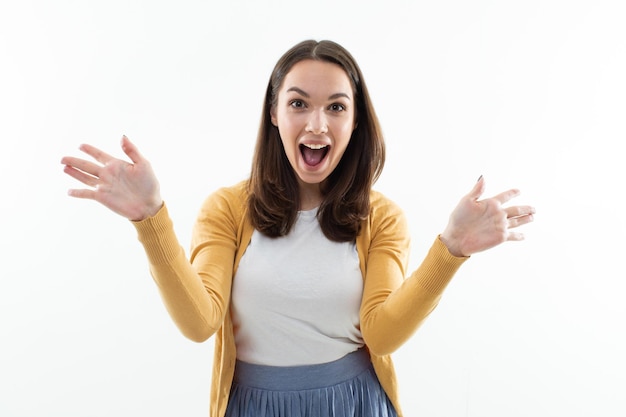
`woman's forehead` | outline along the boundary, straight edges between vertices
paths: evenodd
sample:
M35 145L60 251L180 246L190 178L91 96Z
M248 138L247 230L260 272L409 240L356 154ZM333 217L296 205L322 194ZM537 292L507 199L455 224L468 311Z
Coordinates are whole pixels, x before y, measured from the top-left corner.
M304 60L295 64L286 75L281 90L283 92L295 92L304 96L316 94L320 94L328 96L335 95L344 95L350 98L353 96L352 85L348 76L344 69L340 66L331 62L315 60Z

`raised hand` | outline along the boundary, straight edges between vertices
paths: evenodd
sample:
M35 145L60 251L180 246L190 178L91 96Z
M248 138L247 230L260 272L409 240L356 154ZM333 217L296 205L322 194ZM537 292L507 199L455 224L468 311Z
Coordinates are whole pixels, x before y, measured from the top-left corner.
M452 255L457 256L468 256L488 249L507 241L518 241L524 239L524 234L510 230L533 221L535 210L532 206L516 206L504 207L503 205L520 194L519 190L513 189L501 193L491 198L479 200L485 189L485 182L482 176L469 193L463 197L451 214L446 228L440 237Z
M73 197L95 200L120 215L134 221L138 221L154 215L161 207L163 203L160 195L159 184L149 162L139 152L137 147L124 135L121 141L122 150L131 159L132 163L118 159L92 146L84 144L78 148L94 159L97 163L78 158L66 156L62 158L61 163L65 165L64 172L89 187L88 189L69 189L68 194Z

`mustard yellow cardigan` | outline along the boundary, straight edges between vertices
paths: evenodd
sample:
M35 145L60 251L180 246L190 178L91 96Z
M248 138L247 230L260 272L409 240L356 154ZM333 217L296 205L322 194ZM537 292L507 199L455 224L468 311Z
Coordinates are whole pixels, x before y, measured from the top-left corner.
M253 228L246 214L247 187L245 181L234 186L218 190L206 199L202 206L193 230L190 257L187 258L175 235L172 222L165 206L153 217L134 223L140 240L146 251L152 276L158 286L167 310L182 333L190 339L201 343L216 333L212 379L210 417L224 417L234 372L236 353L232 321L229 312L232 280L240 260L252 236ZM406 278L409 250L409 239L406 221L403 213L397 206L378 192L372 191L370 216L364 222L356 242L364 284L364 289L360 315L361 332L377 375L386 393L401 417L395 372L390 355L408 339L436 306L444 289L465 259L452 256L440 240L436 239L420 267Z

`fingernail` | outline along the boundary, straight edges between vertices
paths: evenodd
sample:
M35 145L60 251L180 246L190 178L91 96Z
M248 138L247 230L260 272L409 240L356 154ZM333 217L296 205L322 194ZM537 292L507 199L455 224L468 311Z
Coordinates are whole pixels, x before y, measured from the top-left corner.
M479 182L483 177L482 173L479 178L478 178L476 182Z

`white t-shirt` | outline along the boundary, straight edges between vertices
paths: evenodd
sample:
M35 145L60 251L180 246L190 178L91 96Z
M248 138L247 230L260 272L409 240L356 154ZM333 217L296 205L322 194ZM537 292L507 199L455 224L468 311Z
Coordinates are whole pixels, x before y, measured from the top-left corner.
M275 366L295 366L330 362L358 349L364 345L359 325L359 312L363 290L363 282L355 242L338 243L330 241L323 235L314 210L300 212L292 230L286 237L269 238L257 231L253 233L251 241L242 258L233 281L232 298L232 315L238 359L250 363Z

